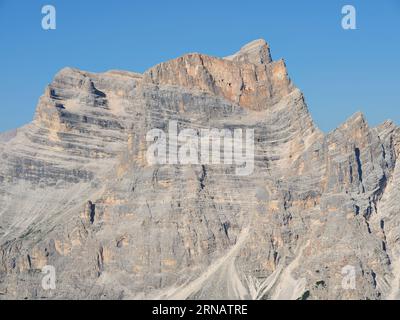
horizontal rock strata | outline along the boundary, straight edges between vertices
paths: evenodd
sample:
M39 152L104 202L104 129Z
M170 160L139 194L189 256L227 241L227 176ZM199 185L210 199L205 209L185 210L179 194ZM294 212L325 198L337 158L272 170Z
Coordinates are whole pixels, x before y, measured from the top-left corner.
M195 53L156 65L142 74L120 71L111 71L97 74L70 68L61 69L40 98L34 120L26 126L0 136L0 299L72 298L77 299L398 299L400 283L400 214L399 199L400 166L398 160L400 149L400 129L390 121L371 128L361 113L357 113L331 133L323 134L313 123L302 93L291 83L284 61L272 61L268 43L256 39L235 54L223 59ZM147 131L157 128L167 131L170 121L176 121L180 129L255 129L255 164L253 174L246 176L235 175L235 165L151 165L146 161ZM54 265L57 277L56 290L44 290L41 285L44 265ZM354 287L342 286L347 268L355 271Z

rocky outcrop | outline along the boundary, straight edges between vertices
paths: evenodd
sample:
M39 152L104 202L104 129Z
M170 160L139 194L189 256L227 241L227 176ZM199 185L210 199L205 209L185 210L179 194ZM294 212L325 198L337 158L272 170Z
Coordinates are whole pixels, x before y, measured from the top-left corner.
M158 65L145 72L144 81L159 85L173 85L194 90L200 90L220 96L233 103L254 110L262 110L267 109L278 102L294 89L287 74L285 63L281 60L276 62L272 62L267 44L263 41L255 41L244 47L235 55L222 59L212 57L196 53L187 55Z
M142 75L123 71L111 71L98 74L67 68L59 72L40 99L33 122L10 134L0 136L0 299L20 298L197 299L399 299L400 287L398 202L400 171L398 160L400 149L400 129L389 120L376 128L371 128L361 113L356 114L329 134L323 134L313 123L303 95L290 81L283 60L272 61L268 45L262 40L255 40L233 55L222 59L200 54L189 54L151 68ZM146 161L147 131L156 128L167 130L171 120L176 121L180 130L210 128L225 129L254 128L255 161L253 174L247 176L234 175L234 164L151 165ZM54 265L57 275L56 290L45 291L41 286L41 268L46 265ZM354 286L343 286L344 270L354 270Z

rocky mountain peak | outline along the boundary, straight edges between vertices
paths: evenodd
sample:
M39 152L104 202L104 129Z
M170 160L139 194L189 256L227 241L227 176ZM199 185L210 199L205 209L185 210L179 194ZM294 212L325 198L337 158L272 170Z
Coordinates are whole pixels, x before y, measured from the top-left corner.
M266 110L292 92L294 88L288 75L284 61L280 60L272 62L268 46L264 40L256 40L246 45L237 53L232 56L223 59L196 53L190 54L156 65L145 72L143 81L159 85L173 85L190 89L201 90L224 98L243 107L254 110Z
M252 41L245 45L236 53L230 56L225 57L226 60L241 62L257 64L267 64L272 62L269 46L264 39L258 39L253 41Z
M322 134L314 125L302 93L291 82L283 60L272 61L268 44L263 40L256 40L246 45L231 57L219 58L197 53L185 55L152 67L143 74L115 70L96 74L66 67L58 73L40 98L33 122L13 132L0 135L0 298L113 299L364 299L400 298L400 227L400 167L398 159L400 151L400 131L391 121L370 129L362 113L357 113L328 135ZM181 129L254 130L254 169L249 176L235 176L232 164L150 164L145 157L148 146L147 134L154 129L168 131L172 121ZM57 274L57 290L43 291L41 267L53 265ZM351 291L343 288L343 270L353 270L356 278Z

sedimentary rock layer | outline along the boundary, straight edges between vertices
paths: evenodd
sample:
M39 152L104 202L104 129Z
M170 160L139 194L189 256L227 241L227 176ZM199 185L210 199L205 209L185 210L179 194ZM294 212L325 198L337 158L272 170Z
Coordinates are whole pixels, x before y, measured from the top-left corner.
M143 74L120 71L113 71L97 74L70 68L60 70L39 101L34 120L25 126L0 137L0 299L23 298L140 299L144 298L179 299L383 299L399 298L400 264L399 178L400 130L390 120L375 128L369 126L361 113L356 114L332 132L324 134L313 123L303 95L290 80L283 60L273 61L267 43L257 39L233 55L223 59L195 53L156 65ZM210 128L224 129L249 128L255 131L255 168L250 176L236 176L233 164L151 165L146 161L147 131L156 128L167 130L170 121L176 121L180 130ZM55 290L43 290L41 269L46 265L54 265L57 278ZM344 287L342 270L355 269L355 287Z

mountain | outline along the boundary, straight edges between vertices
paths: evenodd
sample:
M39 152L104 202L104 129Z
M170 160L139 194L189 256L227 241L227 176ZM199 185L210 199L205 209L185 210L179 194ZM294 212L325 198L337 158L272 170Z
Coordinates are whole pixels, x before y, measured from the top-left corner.
M263 40L256 40L246 45L232 56L221 58L193 53L157 65L142 74L123 71L111 71L96 74L71 68L62 68L41 96L32 123L0 137L0 299L306 299L400 299L400 164L397 160L400 152L400 129L389 120L377 127L370 127L361 113L357 113L331 133L325 134L316 127L310 115L303 95L290 79L283 60L273 61L268 44ZM152 129L168 131L175 122L179 130L223 129L228 131L242 128L254 130L254 169L247 175L235 175L236 163L180 164L149 164L147 157L149 143L146 137ZM56 290L44 290L42 268L47 265L54 266L56 273Z

